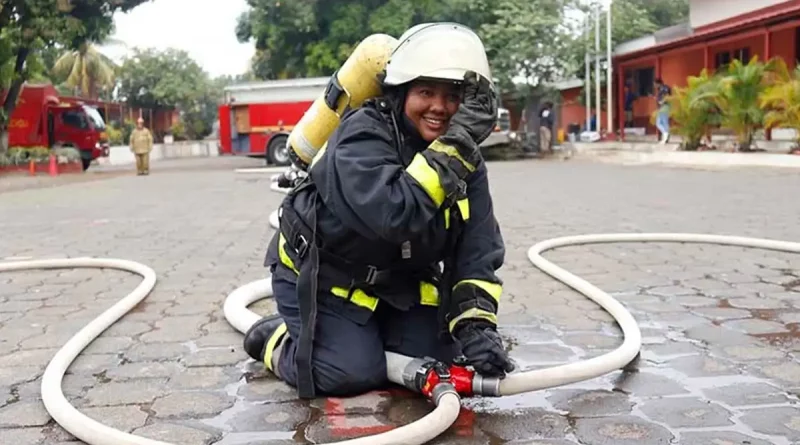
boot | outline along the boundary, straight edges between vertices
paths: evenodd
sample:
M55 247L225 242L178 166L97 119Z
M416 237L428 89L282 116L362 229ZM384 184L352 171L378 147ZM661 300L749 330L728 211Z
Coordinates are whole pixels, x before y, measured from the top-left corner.
M244 348L247 354L253 359L264 363L267 368L274 373L275 371L273 363L277 362L277 356L273 357L273 353L279 349L287 332L286 325L283 321L280 315L274 314L263 318L254 324L246 333L244 339Z

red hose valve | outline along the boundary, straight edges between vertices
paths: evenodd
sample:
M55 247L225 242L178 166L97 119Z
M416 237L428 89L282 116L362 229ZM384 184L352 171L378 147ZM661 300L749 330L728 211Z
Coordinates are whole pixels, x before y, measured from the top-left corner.
M458 394L464 396L473 396L473 384L474 372L469 370L463 366L453 365L448 368L446 364L436 361L431 361L422 365L417 372L417 382L420 392L428 398L432 398L433 392L437 385L441 383L450 383L455 389Z
M475 372L470 370L465 367L456 365L452 365L450 368L450 382L451 382L460 396L473 396L473 384Z

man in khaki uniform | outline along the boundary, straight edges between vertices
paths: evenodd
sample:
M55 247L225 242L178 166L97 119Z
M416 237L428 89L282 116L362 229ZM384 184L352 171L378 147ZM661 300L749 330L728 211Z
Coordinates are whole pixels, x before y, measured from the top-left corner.
M153 138L151 133L148 129L144 127L144 120L140 117L137 121L137 127L131 133L129 142L130 148L136 157L137 175L149 175L149 156L153 146Z

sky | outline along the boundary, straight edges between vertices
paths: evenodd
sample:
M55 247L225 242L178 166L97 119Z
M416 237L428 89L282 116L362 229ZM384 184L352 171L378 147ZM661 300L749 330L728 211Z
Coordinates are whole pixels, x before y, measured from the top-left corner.
M142 4L126 14L117 13L114 18L116 31L112 36L113 42L100 46L100 50L109 57L118 61L134 47L154 47L160 49L174 48L186 50L211 76L226 74L241 74L247 70L251 56L254 52L254 43L243 44L238 42L235 35L237 17L249 8L244 0L154 0Z
M114 20L116 29L111 42L99 46L100 51L118 62L135 47L152 47L163 49L171 47L185 50L212 76L227 74L241 74L247 70L254 48L254 43L238 43L235 34L237 17L248 8L245 0L152 0L135 8L127 14L117 13ZM602 0L606 6L611 0Z

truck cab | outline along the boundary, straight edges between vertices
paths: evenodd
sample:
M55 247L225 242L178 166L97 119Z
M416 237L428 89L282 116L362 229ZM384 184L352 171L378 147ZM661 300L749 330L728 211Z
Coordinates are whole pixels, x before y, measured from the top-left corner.
M80 152L83 169L88 169L92 161L102 156L108 156L109 143L104 120L96 108L85 104L78 98L59 97L53 85L32 85L26 84L21 91L15 108L9 122L9 146L28 147L73 147ZM0 94L4 98L6 94Z
M62 102L47 109L48 128L47 136L51 147L63 147L70 146L79 149L84 170L88 169L92 161L102 156L108 156L109 146L105 122L97 109L88 105L76 103Z

